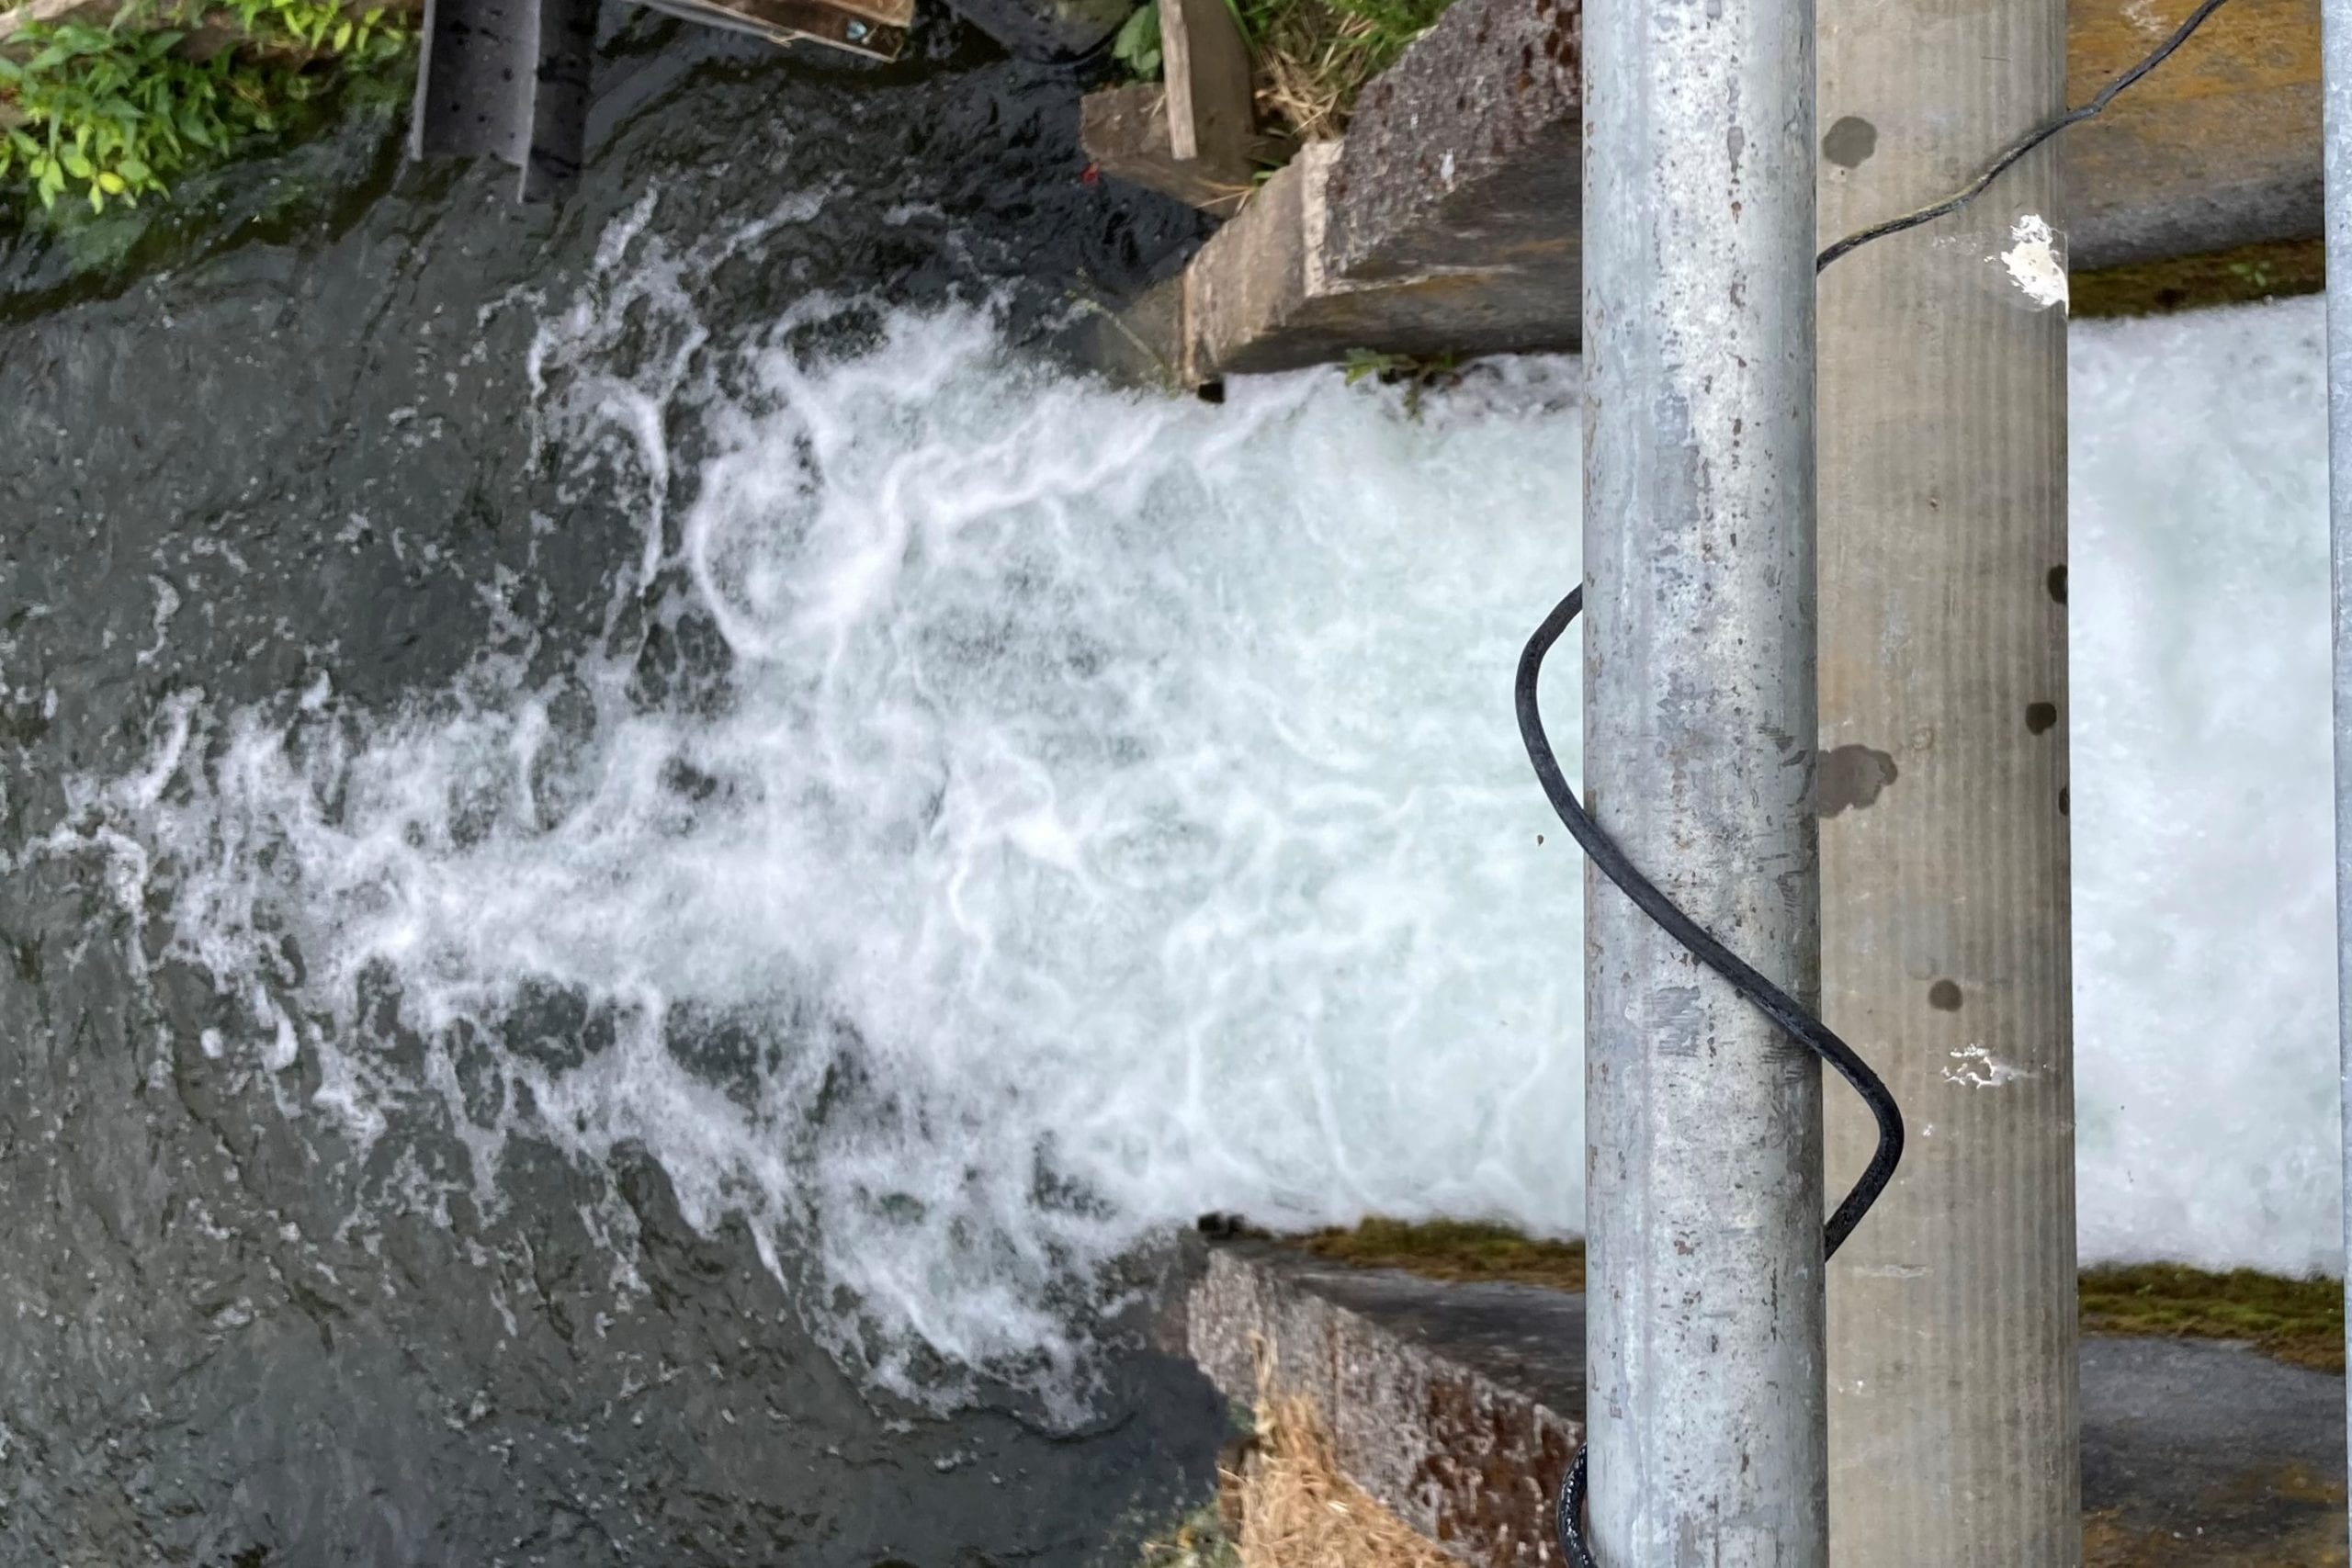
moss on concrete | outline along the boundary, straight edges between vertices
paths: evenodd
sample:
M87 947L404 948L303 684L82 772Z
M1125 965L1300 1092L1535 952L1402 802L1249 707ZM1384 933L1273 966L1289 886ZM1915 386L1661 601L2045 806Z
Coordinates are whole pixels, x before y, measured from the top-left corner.
M2077 274L2070 280L2071 311L2076 318L2134 317L2324 291L2324 242L2313 239L2250 244L2225 251L2154 261L2130 266Z
M2344 1287L2335 1280L2285 1280L2244 1269L2219 1275L2169 1264L2087 1270L2081 1278L2082 1324L2084 1333L2241 1340L2283 1362L2341 1374L2345 1369Z
M2170 1529L2132 1530L2109 1513L2090 1517L2085 1521L2084 1568L2345 1568L2348 1561L2340 1526L2314 1522L2299 1536L2243 1552L2216 1552L2206 1544Z
M1238 1547L1218 1505L1214 1502L1196 1510L1143 1544L1138 1559L1138 1568L1240 1568Z
M1566 1291L1582 1291L1585 1283L1585 1256L1581 1241L1542 1241L1499 1224L1442 1220L1417 1224L1374 1217L1351 1229L1324 1231L1295 1239L1310 1253L1361 1267L1394 1269L1441 1280L1501 1280L1536 1284Z
M2308 1465L2293 1463L2226 1472L2218 1482L2211 1474L2184 1478L2192 1501L2185 1515L2197 1521L2187 1529L2132 1519L2124 1508L2109 1508L2086 1516L2084 1522L2084 1568L2346 1568L2352 1562L2346 1529L2346 1486L2340 1475L2313 1472Z
M2288 1280L2244 1269L2219 1275L2171 1264L2087 1269L2080 1280L2082 1329L2087 1334L2244 1340L2282 1362L2340 1374L2345 1371L2344 1290L2336 1280ZM1578 1292L1585 1286L1585 1256L1581 1242L1534 1239L1502 1224L1452 1221L1413 1223L1375 1217L1350 1229L1332 1229L1286 1239L1317 1256L1363 1268L1393 1269L1436 1280L1514 1281Z

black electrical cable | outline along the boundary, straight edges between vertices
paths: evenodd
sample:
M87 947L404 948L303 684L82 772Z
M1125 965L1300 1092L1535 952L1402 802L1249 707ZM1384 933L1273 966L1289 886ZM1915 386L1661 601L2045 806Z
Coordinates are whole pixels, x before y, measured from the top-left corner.
M1825 1227L1825 1258L1838 1249L1891 1180L1905 1144L1900 1111L1883 1082L1845 1042L1690 918L1633 864L1583 809L1559 767L1542 723L1537 689L1543 660L1581 609L1580 585L1561 602L1531 637L1519 663L1514 697L1522 739L1546 796L1586 855L1644 912L1796 1042L1836 1069L1860 1096L1877 1122L1880 1140L1868 1167ZM2162 44L2083 105L2044 121L1999 152L1967 186L1935 203L1855 231L1818 253L1815 274L1870 243L1932 221L1967 206L2025 155L2065 129L2098 115L2119 96L2174 54L2228 0L2203 0ZM1556 1522L1558 1543L1571 1568L1600 1568L1583 1537L1582 1523L1589 1476L1589 1449L1578 1449L1558 1499Z
M2067 128L2098 115L2120 95L2174 54L2227 0L2203 0L2162 44L2083 105L2048 119L2003 149L1966 186L1942 199L1911 212L1857 231L1818 253L1815 265L1816 276L1834 262L1871 242L1931 221L1965 207L2025 155Z
M1826 1253L1835 1253L1893 1177L1905 1140L1899 1111L1890 1092L1862 1058L1830 1029L1698 924L1638 869L1583 809L1556 761L1541 718L1538 681L1544 658L1581 609L1582 586L1571 591L1533 634L1522 653L1514 688L1521 735L1543 788L1566 827L1590 860L1646 915L1789 1035L1830 1066L1854 1088L1879 1122L1879 1144L1864 1173L1826 1224Z
M1866 1170L1826 1223L1824 1257L1835 1253L1892 1179L1905 1143L1900 1110L1884 1084L1854 1050L1773 983L1724 946L1643 874L1584 810L1556 761L1542 721L1537 686L1544 658L1581 610L1581 585L1561 601L1531 638L1520 660L1514 690L1521 739L1544 792L1572 837L1599 868L1645 913L1794 1040L1832 1066L1859 1093L1878 1123L1879 1142ZM1561 1547L1573 1568L1599 1568L1582 1537L1581 1524L1589 1450L1578 1450L1558 1502L1557 1529Z

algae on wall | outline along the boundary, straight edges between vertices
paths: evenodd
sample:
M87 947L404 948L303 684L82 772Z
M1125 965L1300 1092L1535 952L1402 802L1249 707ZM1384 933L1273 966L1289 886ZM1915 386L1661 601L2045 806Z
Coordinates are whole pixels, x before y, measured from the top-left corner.
M2223 251L2176 257L2078 274L2070 279L2071 312L2079 318L2143 316L2321 292L2325 288L2324 241L2310 240L2261 242Z

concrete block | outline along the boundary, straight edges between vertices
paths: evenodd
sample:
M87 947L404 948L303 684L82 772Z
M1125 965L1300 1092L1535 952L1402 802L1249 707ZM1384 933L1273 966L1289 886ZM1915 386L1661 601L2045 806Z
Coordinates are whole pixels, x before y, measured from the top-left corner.
M2173 57L2120 97L2100 117L2063 133L2064 226L2074 268L2094 269L2320 234L2322 219L2320 29L2318 0L2231 0ZM2075 0L2069 10L2068 102L2082 103L2160 42L2193 8L2194 0Z
M1339 361L1356 349L1424 358L1576 349L1580 343L1580 10L1577 0L1460 0L1399 63L1364 90L1345 141L1311 144L1261 188L1197 256L1187 272L1183 369L1189 382Z
M1194 386L1234 374L1270 372L1340 361L1357 349L1429 358L1577 347L1577 303L1572 234L1546 265L1441 268L1400 279L1358 282L1339 274L1330 260L1331 177L1340 154L1339 143L1313 143L1266 185L1197 254L1184 275L1183 378Z
M1550 1535L1551 1503L1582 1436L1579 1420L1560 1412L1581 1409L1584 1326L1581 1297L1508 1284L1439 1286L1400 1276L1330 1266L1268 1244L1242 1243L1215 1247L1187 1304L1189 1352L1224 1394L1253 1402L1261 1388L1307 1400L1333 1440L1335 1459L1346 1473L1398 1517L1460 1558L1486 1568L1555 1568L1561 1561Z
M1394 281L1447 269L1524 270L1574 298L1579 287L1576 254L1581 232L1581 8L1579 0L1458 0L1435 27L1361 95L1331 179L1329 266L1353 282Z

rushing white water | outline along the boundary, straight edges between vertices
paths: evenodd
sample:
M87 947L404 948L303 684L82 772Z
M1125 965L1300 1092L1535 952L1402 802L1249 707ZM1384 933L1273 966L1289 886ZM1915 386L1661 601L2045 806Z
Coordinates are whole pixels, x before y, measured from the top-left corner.
M1238 384L1222 408L1116 392L1022 363L978 313L895 316L878 345L827 361L771 343L713 372L676 263L630 226L609 240L592 291L544 334L532 368L550 429L607 442L603 481L649 485L645 550L615 573L682 642L715 626L732 672L654 698L629 654L528 690L509 653L400 715L219 713L190 693L152 770L84 793L72 844L106 844L129 898L166 891L172 950L244 1003L251 1029L201 1044L281 1070L310 1051L324 1085L311 1108L372 1142L429 1110L463 1136L477 1195L495 1202L502 1148L529 1135L595 1162L634 1141L662 1162L695 1223L740 1213L843 1357L902 1389L933 1359L1057 1380L1070 1354L1066 1312L1143 1235L1216 1208L1285 1224L1453 1212L1573 1232L1581 1211L1579 864L1525 772L1508 703L1518 644L1576 571L1577 444L1573 364L1488 368L1412 418L1396 394L1321 375ZM2335 1262L2322 471L2316 303L2152 325L2076 328L2075 744L2085 1236L2089 1251L2301 1269ZM491 1056L500 1093L480 1093L484 1036L529 1040L551 993L586 1002L577 1039ZM392 977L426 1065L398 1066L365 1014L371 975ZM662 510L681 418L707 442L680 515ZM621 320L663 323L665 348L619 348ZM1574 691L1550 700L1574 772ZM304 956L299 987L277 953L285 931Z
M2143 322L2074 326L2070 596L2081 1232L2086 1256L2335 1272L2341 1257L2335 1056L2324 300L2312 299Z

